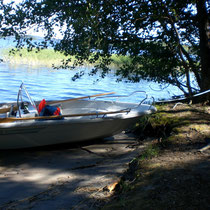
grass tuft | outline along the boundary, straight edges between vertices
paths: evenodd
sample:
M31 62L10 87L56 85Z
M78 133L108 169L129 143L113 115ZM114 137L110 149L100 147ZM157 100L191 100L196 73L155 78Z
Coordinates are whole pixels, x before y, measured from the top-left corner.
M25 48L19 50L15 49L6 49L2 50L3 57L4 61L14 65L26 64L32 66L45 66L50 67L55 66L59 66L63 65L66 61L70 59L69 65L73 65L74 61L76 61L75 56L65 56L64 53L54 51L53 49L44 49L39 51L35 50L29 51ZM111 57L112 61L110 65L110 67L115 68L117 68L123 65L127 64L131 62L131 58L129 56L125 56L113 54ZM83 64L88 66L92 66L99 63L98 62L103 59L100 56L98 59L94 64L93 60L94 54L93 55L89 57L90 62L86 62Z

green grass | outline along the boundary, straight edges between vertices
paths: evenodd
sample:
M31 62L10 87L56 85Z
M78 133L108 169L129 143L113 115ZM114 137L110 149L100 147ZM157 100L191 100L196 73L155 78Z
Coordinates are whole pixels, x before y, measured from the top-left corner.
M14 51L14 53L10 53L10 50L12 49L4 49L2 53L5 61L10 63L11 64L17 64L15 65L22 64L26 64L34 66L50 66L50 68L53 64L56 65L60 65L62 64L62 60L65 60L71 58L73 62L74 58L75 57L68 57L63 54L64 53L56 52L52 49L44 49L38 52L35 50L29 52L27 49L22 49L19 51Z
M62 53L58 52L56 52L52 49L45 49L38 51L35 50L29 51L25 48L24 48L18 51L15 49L12 54L10 49L6 49L2 50L3 57L4 61L8 62L8 63L16 65L20 65L25 64L33 66L45 66L52 67L52 65L58 66L63 64L61 63L67 59L71 59L71 63L68 64L72 65L75 60L75 56L66 56ZM131 62L131 58L129 56L125 56L113 54L111 58L112 62L110 66L114 68ZM85 65L94 65L87 62L86 61ZM99 60L101 59L100 57Z
M130 64L132 60L129 56L126 56L113 54L111 58L112 60L112 65L119 66L126 64Z
M147 160L145 159L150 159L154 157L158 156L158 155L160 151L160 149L158 145L154 144L151 144L147 146L144 151L139 158L140 161Z

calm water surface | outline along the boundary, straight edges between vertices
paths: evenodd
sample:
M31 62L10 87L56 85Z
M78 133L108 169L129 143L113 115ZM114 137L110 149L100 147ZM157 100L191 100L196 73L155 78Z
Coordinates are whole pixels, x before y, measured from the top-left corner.
M27 66L18 66L14 67L4 63L0 63L0 103L3 102L16 101L18 89L22 81L24 82L26 87L34 100L42 100L40 99L53 100L64 99L83 96L90 95L107 92L116 92L116 95L127 95L137 90L140 91L146 91L148 95L153 96L157 100L165 98L169 98L173 95L178 95L182 93L175 87L171 86L163 90L160 90L160 86L158 84L150 82L142 81L139 83L129 83L123 82L117 83L114 75L110 74L104 79L102 79L96 82L98 76L91 76L85 75L80 79L73 81L71 79L77 71L67 70L62 69L60 70L53 70L49 68L34 68ZM126 98L119 98L122 100L132 102L139 102L145 95L141 93L139 93Z
M146 91L148 95L153 96L156 100L163 99L167 99L175 95L179 95L183 93L177 88L173 86L170 86L165 89L161 89L160 85L152 82L142 81L140 83L136 83L116 82L116 77L112 74L96 82L98 75L93 76L89 76L86 73L82 78L72 82L72 78L76 72L76 70L64 70L66 69L55 70L45 67L33 67L25 65L20 65L16 66L5 63L0 63L0 103L7 102L16 101L18 89L22 81L24 82L30 94L34 100L42 100L40 99L53 100L64 99L83 96L90 95L107 92L116 92L116 95L127 95L135 91ZM144 96L144 94L135 94L128 98L119 98L123 101L134 102L139 102ZM0 38L0 50L5 48L12 44L11 39L2 41ZM89 68L80 68L88 72Z

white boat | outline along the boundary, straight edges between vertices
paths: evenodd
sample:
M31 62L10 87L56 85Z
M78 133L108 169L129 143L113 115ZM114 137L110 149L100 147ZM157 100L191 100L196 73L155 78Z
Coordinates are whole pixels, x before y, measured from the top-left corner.
M153 106L144 104L142 100L141 104L110 101L92 100L73 99L62 101L52 101L49 103L60 107L62 115L48 116L37 116L36 104L29 97L30 101L27 105L28 112L24 113L19 103L21 92L24 86L22 84L18 95L17 106L15 110L15 104L10 103L6 104L1 104L0 111L0 149L13 149L34 147L65 143L82 141L107 137L112 136L126 129L137 122L142 115L154 113L157 109ZM5 112L2 110L10 110L9 112Z

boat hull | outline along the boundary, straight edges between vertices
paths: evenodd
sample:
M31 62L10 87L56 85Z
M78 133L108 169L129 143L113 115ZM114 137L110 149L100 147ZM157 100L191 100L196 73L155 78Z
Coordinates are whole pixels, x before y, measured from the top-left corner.
M16 122L8 123L0 123L0 149L14 149L25 148L58 144L63 143L77 142L82 141L100 138L108 137L116 134L122 131L136 123L142 115L149 114L155 111L155 108L148 105L144 105L144 109L139 109L139 108L134 111L128 113L124 113L116 114L105 116L87 116L83 117L69 118L58 120L33 120ZM69 112L70 109L75 111L72 113L76 113L83 108L83 112L89 110L105 107L105 111L113 109L117 110L120 106L121 109L129 106L134 108L137 104L114 104L114 105L109 102L104 103L102 102L96 103L98 102L75 102L70 104L64 104L63 107L64 111Z
M0 130L0 149L12 149L32 147L51 145L61 143L76 142L111 136L122 131L123 130L138 121L137 117L132 119L115 119L95 120L91 122L82 122L54 124L49 126L45 125L30 126L24 127L17 127Z

